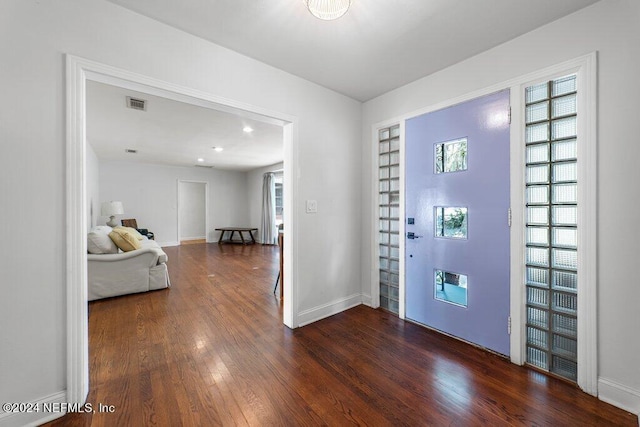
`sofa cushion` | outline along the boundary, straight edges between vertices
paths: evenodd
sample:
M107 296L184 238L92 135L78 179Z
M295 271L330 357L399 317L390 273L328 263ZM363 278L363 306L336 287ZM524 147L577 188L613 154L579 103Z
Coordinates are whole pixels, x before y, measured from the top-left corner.
M144 240L145 238L142 234L138 232L135 228L130 227L118 226L117 226L113 228L115 229L120 229L124 230L128 232L132 235L138 240Z
M87 236L87 249L89 253L94 254L113 254L118 252L118 248L114 242L109 236L109 234L99 230L97 231L90 231Z
M127 252L142 248L137 238L133 235L127 231L122 229L114 228L112 232L108 234L111 239L122 251Z

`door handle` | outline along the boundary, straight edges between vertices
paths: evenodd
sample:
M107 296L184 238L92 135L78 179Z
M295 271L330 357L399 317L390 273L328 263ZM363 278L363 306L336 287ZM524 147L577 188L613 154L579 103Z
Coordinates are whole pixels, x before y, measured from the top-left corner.
M424 236L420 235L417 235L413 232L407 232L407 238L410 239L422 238Z

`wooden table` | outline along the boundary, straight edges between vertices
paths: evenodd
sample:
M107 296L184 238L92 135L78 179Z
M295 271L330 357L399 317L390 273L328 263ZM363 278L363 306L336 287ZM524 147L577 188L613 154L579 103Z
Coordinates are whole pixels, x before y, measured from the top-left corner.
M243 245L250 244L255 244L256 242L252 232L259 230L257 228L243 227L222 227L214 229L221 232L218 244L227 243L242 243ZM240 236L241 241L234 241L233 236L237 231ZM248 233L251 239L250 241L245 240L243 233ZM224 239L225 232L230 233L227 239Z

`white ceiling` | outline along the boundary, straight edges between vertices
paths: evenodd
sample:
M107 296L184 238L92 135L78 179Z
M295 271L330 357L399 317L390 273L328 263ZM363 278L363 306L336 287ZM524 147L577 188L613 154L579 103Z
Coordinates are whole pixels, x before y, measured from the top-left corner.
M189 166L199 165L212 166L218 169L247 171L259 167L274 164L283 161L283 136L282 127L233 114L96 82L88 81L87 86L87 140L101 160L121 160L168 165ZM134 110L126 106L126 95L147 100L147 111ZM127 154L124 149L138 149L138 154ZM254 131L248 134L242 130L247 125ZM221 153L213 151L214 146L225 148ZM204 162L198 162L197 158L203 158Z
M596 2L598 0L354 0L347 14L336 21L321 21L311 15L306 9L304 0L108 0L132 10L253 58L361 101L365 101L449 66Z

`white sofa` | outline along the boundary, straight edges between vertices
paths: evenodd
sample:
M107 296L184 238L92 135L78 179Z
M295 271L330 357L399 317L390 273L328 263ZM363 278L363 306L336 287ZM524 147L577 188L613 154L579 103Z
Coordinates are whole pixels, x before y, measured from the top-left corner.
M122 295L166 288L170 287L170 282L166 263L168 259L167 255L154 240L149 240L143 236L139 236L139 243L142 248L124 252L120 251L115 244L109 239L110 226L99 226L92 229L88 235L88 301Z

